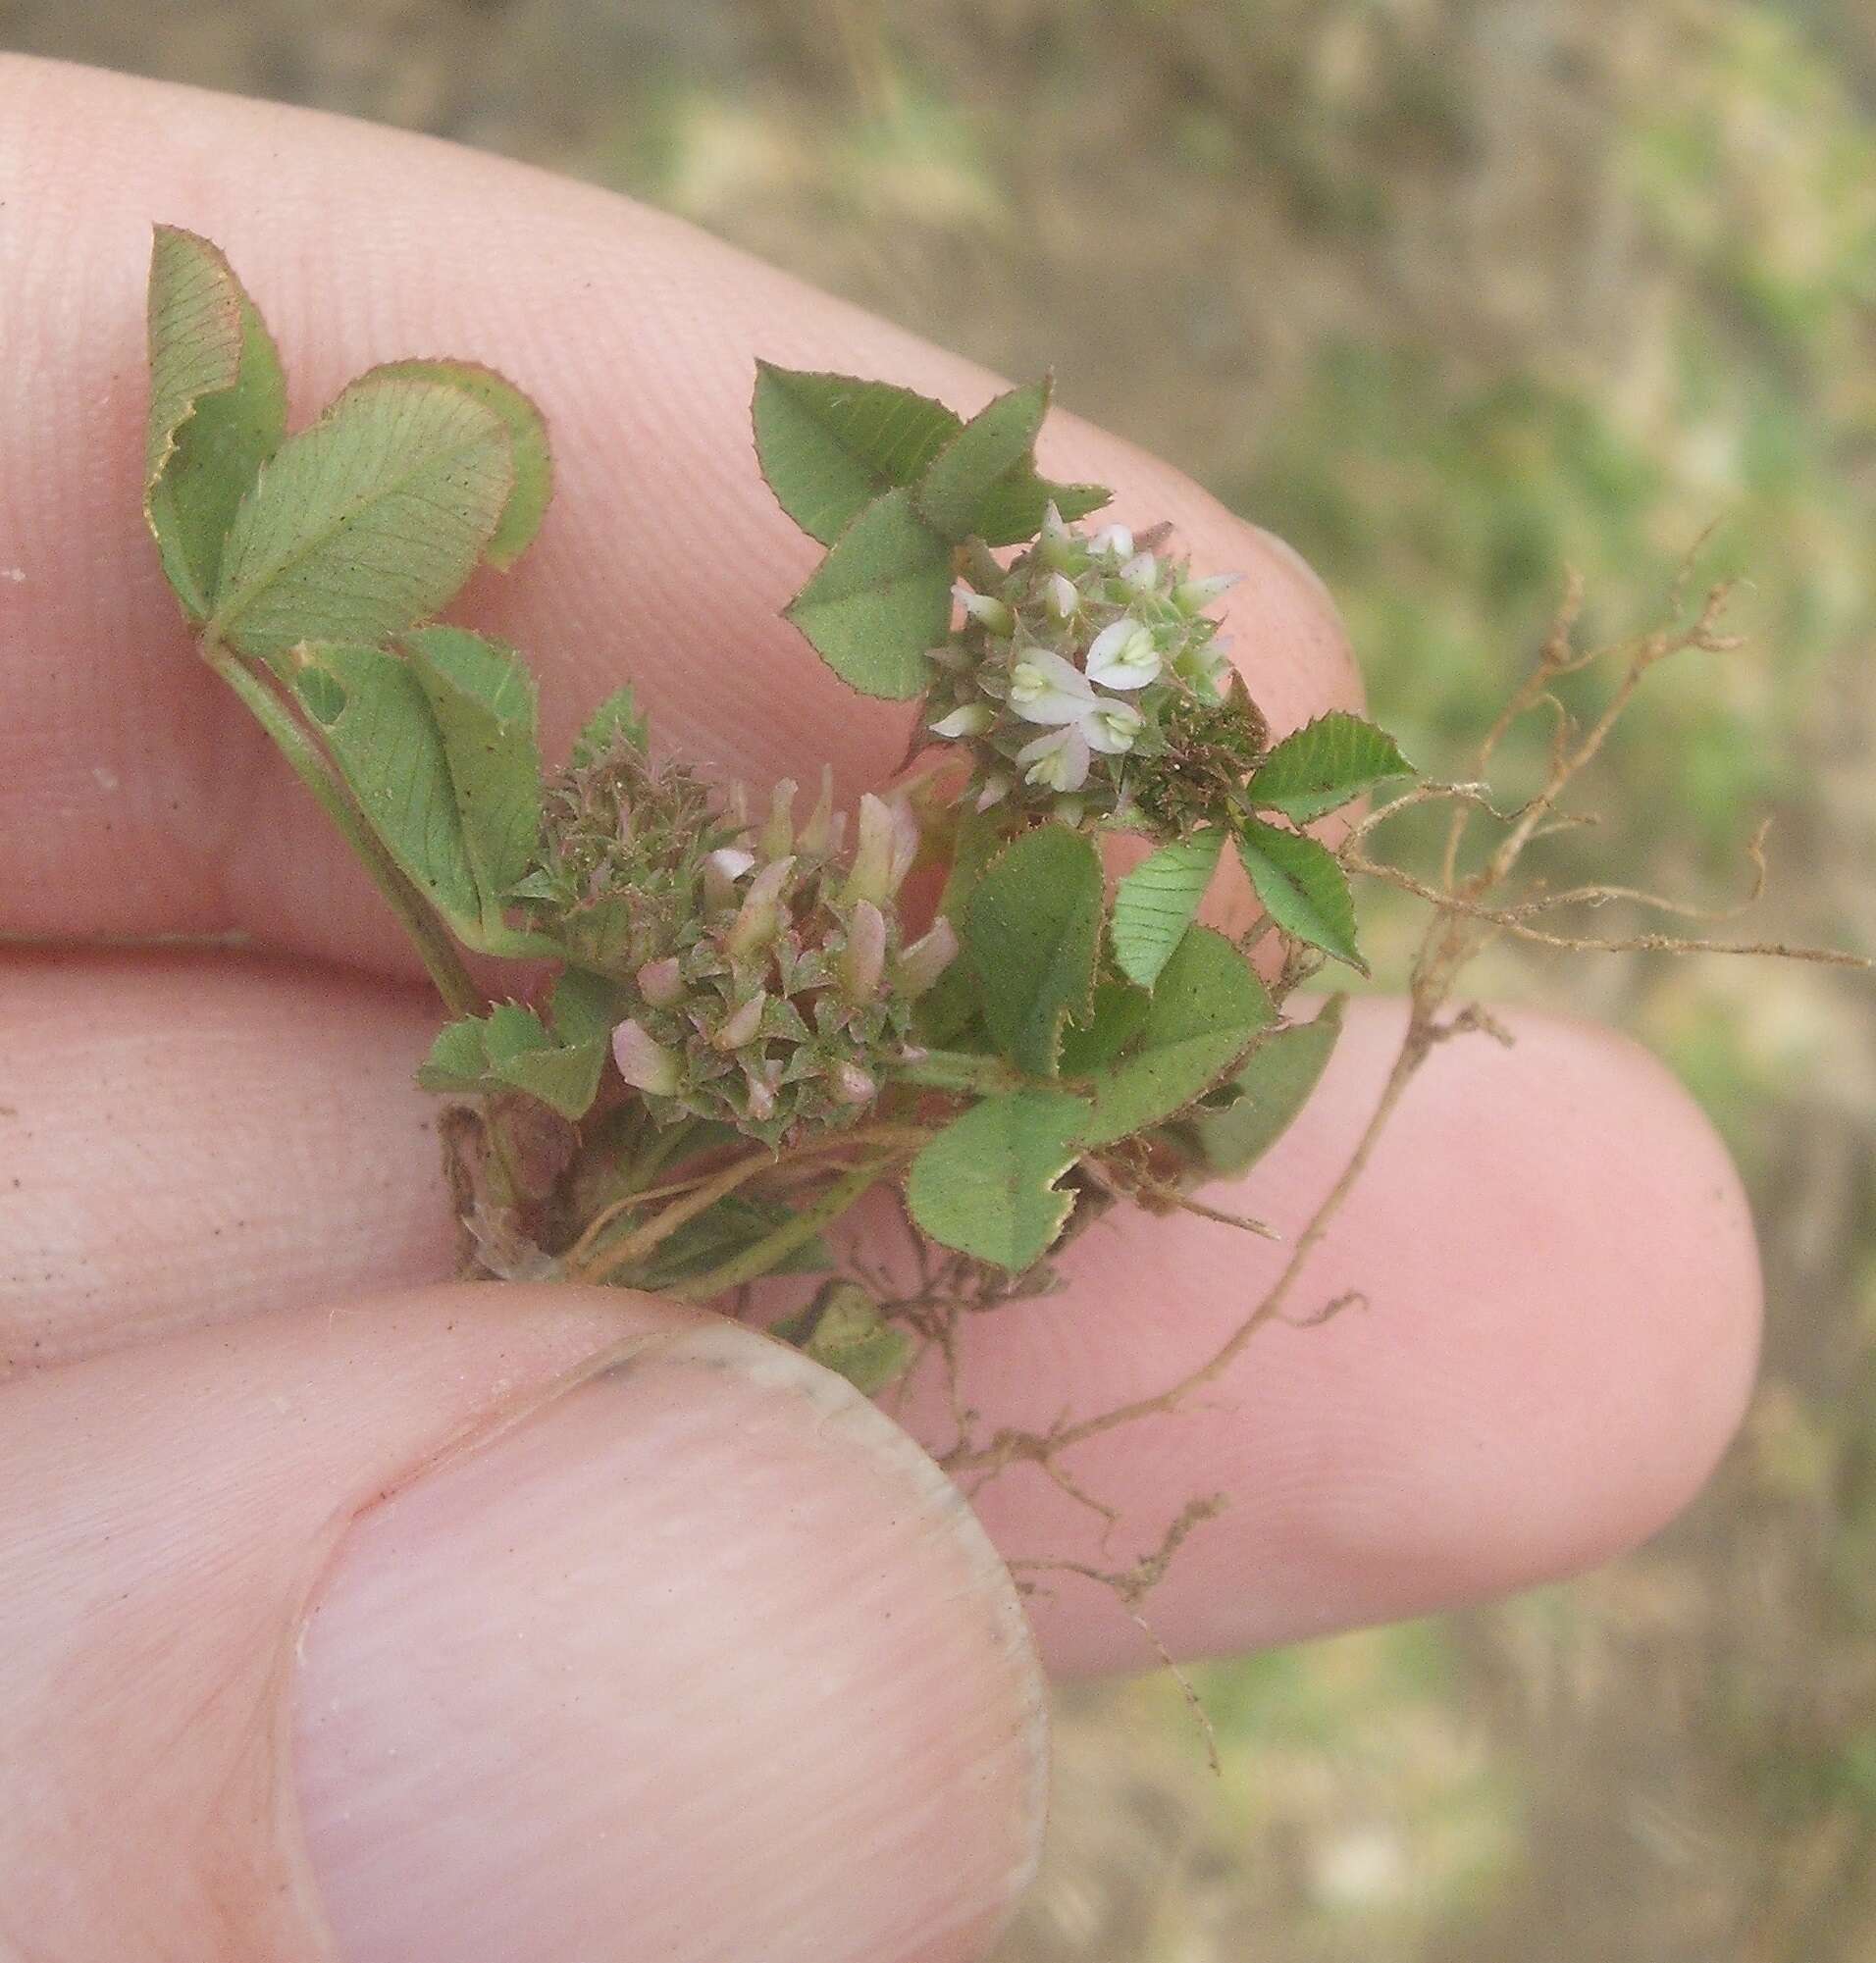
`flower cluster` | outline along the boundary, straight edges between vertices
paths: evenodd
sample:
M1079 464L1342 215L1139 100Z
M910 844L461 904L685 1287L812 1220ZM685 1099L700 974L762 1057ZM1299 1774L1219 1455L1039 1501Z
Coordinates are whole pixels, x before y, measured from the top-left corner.
M1018 808L1072 822L1087 814L1135 819L1152 800L1148 782L1166 772L1172 728L1234 715L1241 697L1222 637L1204 609L1235 584L1235 575L1193 580L1187 565L1161 555L1165 527L1136 541L1123 526L1111 525L1090 536L1066 524L1051 505L1037 541L1006 569L984 552L956 591L964 618L944 647L930 651L935 674L922 710L929 735L969 745L975 761L970 790L979 810L1007 800Z
M910 946L902 938L894 901L918 850L918 827L904 801L862 797L854 851L844 855L826 786L805 825L795 827L795 784L782 783L765 825L711 848L697 866L689 910L656 953L640 961L630 977L629 1013L614 1030L612 1050L619 1070L660 1123L686 1115L721 1121L774 1146L788 1144L806 1128L845 1124L873 1104L881 1091L881 1063L910 1034L912 1003L935 982L958 952L956 936L942 917Z

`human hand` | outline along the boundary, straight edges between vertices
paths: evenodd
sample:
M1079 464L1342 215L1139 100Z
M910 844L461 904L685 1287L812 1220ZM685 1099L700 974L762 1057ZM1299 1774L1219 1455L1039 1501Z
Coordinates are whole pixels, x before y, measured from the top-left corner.
M490 359L543 402L556 439L561 496L518 573L475 589L467 612L526 646L546 680L548 745L625 675L675 747L757 784L832 759L850 796L892 767L904 712L846 695L775 617L813 554L772 507L746 452L752 360L887 375L972 407L989 379L651 214L498 161L357 126L50 65L0 59L0 932L63 943L0 965L0 1954L356 1962L686 1957L947 1962L979 1954L1031 1861L1040 1809L1036 1672L1007 1582L964 1510L897 1430L834 1382L752 1333L619 1293L449 1287L451 1219L412 1065L434 1025L396 929L308 801L192 653L140 525L141 284L153 220L213 234L264 301L309 407L370 361L431 351ZM1206 1399L1082 1446L1074 1476L1125 1505L1118 1542L1032 1467L988 1487L979 1510L1004 1554L1114 1563L1202 1492L1229 1498L1153 1592L1151 1619L1176 1652L1227 1651L1474 1598L1591 1563L1644 1535L1693 1492L1739 1417L1754 1356L1756 1270L1737 1182L1709 1132L1656 1065L1599 1031L1524 1016L1516 1048L1452 1043L1422 1073L1309 1277L1319 1299L1360 1287L1375 1309L1309 1331L1271 1327ZM987 1422L1035 1428L1153 1393L1211 1352L1266 1281L1275 1251L1193 1218L1073 1242L1065 1294L1007 1309L972 1331L965 1394ZM1329 601L1292 555L1125 445L1059 417L1044 439L1051 472L1116 484L1120 520L1172 519L1201 565L1245 569L1228 613L1256 696L1280 730L1359 694ZM1292 1230L1341 1164L1387 1062L1400 1011L1364 1004L1320 1095L1257 1178L1256 1212ZM1140 1636L1103 1592L1065 1577L1031 1607L1045 1662L1080 1672L1141 1663ZM242 953L104 947L110 938L236 930ZM927 1443L950 1428L935 1388L902 1415Z

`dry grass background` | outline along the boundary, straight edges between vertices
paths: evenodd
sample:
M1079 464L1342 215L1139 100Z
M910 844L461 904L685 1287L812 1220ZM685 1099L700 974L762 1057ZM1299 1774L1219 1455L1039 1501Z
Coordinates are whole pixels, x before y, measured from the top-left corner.
M1425 762L1452 764L1541 630L1568 561L1587 574L1593 630L1648 624L1682 554L1717 519L1703 568L1746 572L1746 655L1668 682L1595 787L1622 873L1720 895L1758 808L1777 813L1772 921L1809 936L1876 946L1876 16L1846 0L0 0L0 44L320 105L450 135L622 186L1013 374L1054 365L1065 400L1171 457L1313 555L1341 597L1382 714ZM1764 1382L1745 1434L1707 1497L1657 1544L1590 1578L1495 1608L1206 1671L1226 1768L1209 1777L1168 1686L1148 1681L1065 1696L1053 1851L1005 1963L1487 1963L1856 1962L1876 1954L1876 1013L1864 979L1619 959L1562 972L1500 955L1486 985L1605 1014L1651 1042L1703 1098L1747 1168L1767 1245L1772 1321Z

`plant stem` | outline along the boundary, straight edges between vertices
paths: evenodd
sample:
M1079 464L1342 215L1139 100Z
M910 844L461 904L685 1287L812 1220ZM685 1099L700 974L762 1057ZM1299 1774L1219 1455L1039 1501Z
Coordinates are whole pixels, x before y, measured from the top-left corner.
M418 890L392 860L317 748L291 716L279 695L236 654L207 640L200 650L211 667L235 692L345 839L398 917L444 1003L453 1014L471 1013L483 1007L483 998L465 968L454 946Z
M675 1300L704 1301L765 1275L853 1207L888 1171L906 1156L904 1151L882 1155L852 1169L816 1200L750 1247L702 1274L659 1291Z

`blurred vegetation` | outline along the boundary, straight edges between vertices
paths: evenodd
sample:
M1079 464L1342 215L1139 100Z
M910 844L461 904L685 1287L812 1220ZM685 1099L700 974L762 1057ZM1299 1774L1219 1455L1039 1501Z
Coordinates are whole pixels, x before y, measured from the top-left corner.
M1055 367L1066 402L1166 455L1313 558L1340 599L1381 716L1428 766L1452 771L1542 633L1569 565L1584 573L1593 635L1650 627L1691 550L1703 578L1740 575L1741 654L1665 674L1590 790L1608 824L1577 851L1623 878L1720 901L1745 885L1743 849L1762 811L1775 815L1767 928L1876 945L1876 14L1848 0L696 0L684 9L602 0L0 0L0 44L341 108L509 151L626 188L1009 373ZM1848 1963L1876 1954L1876 1018L1868 981L1803 970L1616 958L1562 967L1496 953L1480 986L1614 1019L1655 1046L1696 1090L1744 1161L1767 1242L1771 1315L1765 1379L1745 1435L1706 1499L1650 1549L1581 1582L1487 1610L1202 1672L1226 1769L1209 1778L1169 1686L1150 1681L1065 1697L1056 1835L1045 1879L1007 1946L1008 1961L1485 1963L1485 1958Z

